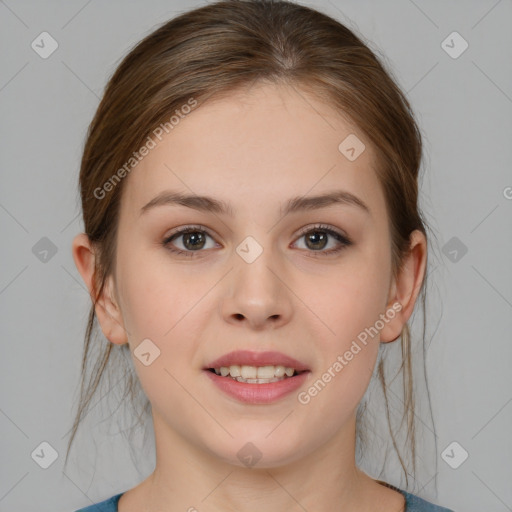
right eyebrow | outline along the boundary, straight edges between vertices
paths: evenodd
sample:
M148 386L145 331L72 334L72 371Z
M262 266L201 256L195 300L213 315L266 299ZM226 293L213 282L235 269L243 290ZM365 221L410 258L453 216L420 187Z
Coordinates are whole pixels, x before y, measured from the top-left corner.
M185 194L175 191L163 191L141 208L140 215L158 206L171 205L179 205L194 209L201 211L210 212L221 214L227 214L234 217L234 214L231 206L223 201L207 196L201 196L193 194Z

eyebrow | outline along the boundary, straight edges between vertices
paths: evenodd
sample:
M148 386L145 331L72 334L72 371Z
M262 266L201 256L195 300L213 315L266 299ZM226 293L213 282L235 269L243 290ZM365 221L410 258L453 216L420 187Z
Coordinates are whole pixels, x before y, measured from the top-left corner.
M158 206L175 206L179 205L200 211L210 212L218 214L226 214L234 218L234 211L230 204L209 196L203 196L192 194L185 194L173 191L163 191L141 208L140 215ZM281 215L284 216L288 214L306 210L314 210L336 205L344 205L356 207L371 216L370 208L358 197L348 191L336 190L328 193L314 196L299 196L289 199L285 205L280 210Z

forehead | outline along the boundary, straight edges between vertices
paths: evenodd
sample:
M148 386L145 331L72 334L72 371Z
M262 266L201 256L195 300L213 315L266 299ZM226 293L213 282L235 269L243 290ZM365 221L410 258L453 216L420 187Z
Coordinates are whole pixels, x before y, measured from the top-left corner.
M190 193L213 196L232 204L236 210L245 206L253 208L272 202L280 203L292 196L315 194L341 188L359 196L366 203L378 210L384 207L384 199L374 168L374 152L369 142L356 126L318 98L296 87L260 84L224 97L206 101L181 118L179 123L160 140L154 139L156 146L139 163L128 177L123 194L123 207L135 212L162 191L170 189ZM359 154L355 160L347 158L347 146L353 146Z

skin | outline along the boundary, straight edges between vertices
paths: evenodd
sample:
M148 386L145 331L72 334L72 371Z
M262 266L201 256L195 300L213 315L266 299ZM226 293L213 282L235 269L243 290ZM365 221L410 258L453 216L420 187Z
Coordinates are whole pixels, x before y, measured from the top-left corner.
M404 496L372 479L355 466L355 414L375 366L379 345L396 339L413 310L426 269L426 240L419 231L411 234L411 250L400 275L394 280L391 271L390 235L384 194L373 168L375 157L369 141L330 107L304 91L290 87L261 84L223 99L206 102L186 117L147 155L124 181L117 245L116 268L97 304L96 313L104 335L114 344L129 343L138 377L152 405L157 459L155 470L144 482L123 495L118 505L121 512L197 510L206 511L330 511L335 507L346 512L382 511L398 512L404 509ZM312 370L302 388L269 405L249 405L236 401L216 388L201 369L219 356L236 349L280 351L307 364ZM308 389L350 346L353 340L397 302L403 307L365 347L306 406L298 402L297 393ZM141 214L139 209L165 189L210 196L230 203L235 217L172 205L160 206ZM338 205L280 216L279 209L290 197L321 194L335 189L347 190L368 204L371 214L351 205ZM181 236L173 240L174 247L194 253L192 258L172 254L161 242L177 228L198 223L208 228L205 247L194 252ZM325 257L319 254L340 245L331 235L326 246L308 244L300 229L322 223L347 235L353 244ZM73 256L78 269L92 294L94 252L85 234L79 234L73 241ZM353 132L367 145L365 151L352 163L337 148ZM234 249L248 236L252 236L264 250L254 262L246 263ZM160 356L146 367L132 352L147 337L161 350ZM263 455L253 468L245 467L236 454L250 440Z

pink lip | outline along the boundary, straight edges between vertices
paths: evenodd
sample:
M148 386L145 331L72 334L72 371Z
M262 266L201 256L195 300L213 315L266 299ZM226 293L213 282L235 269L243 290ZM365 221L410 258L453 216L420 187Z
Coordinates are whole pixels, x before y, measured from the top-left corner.
M291 393L299 388L303 384L310 374L308 370L295 376L279 381L265 384L247 383L239 382L229 377L223 377L205 369L204 372L221 391L242 402L252 404L269 404Z
M228 367L233 365L264 366L281 366L293 368L299 372L309 370L307 366L299 361L282 353L273 351L261 352L257 352L242 350L237 350L224 355L210 363L204 368L205 370L223 367Z

